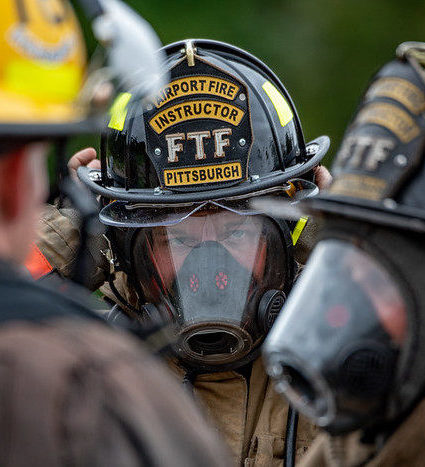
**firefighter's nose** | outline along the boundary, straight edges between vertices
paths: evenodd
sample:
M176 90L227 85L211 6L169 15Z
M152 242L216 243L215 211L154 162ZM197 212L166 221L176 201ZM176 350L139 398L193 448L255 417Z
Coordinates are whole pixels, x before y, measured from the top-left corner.
M204 225L202 233L202 240L203 242L210 241L217 241L217 237L216 230L213 223L211 218L207 218Z

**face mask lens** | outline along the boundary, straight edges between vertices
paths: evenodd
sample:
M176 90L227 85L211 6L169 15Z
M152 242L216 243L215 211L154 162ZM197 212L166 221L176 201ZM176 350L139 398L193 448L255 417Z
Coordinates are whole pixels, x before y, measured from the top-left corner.
M229 364L242 358L258 346L264 336L264 328L259 323L259 311L261 299L269 290L274 290L276 295L287 287L289 273L286 267L288 257L281 230L272 220L260 215L242 215L232 210L217 206L198 210L177 224L141 230L134 247L134 263L140 283L148 300L161 309L167 309L179 326L177 353L189 361L216 365Z

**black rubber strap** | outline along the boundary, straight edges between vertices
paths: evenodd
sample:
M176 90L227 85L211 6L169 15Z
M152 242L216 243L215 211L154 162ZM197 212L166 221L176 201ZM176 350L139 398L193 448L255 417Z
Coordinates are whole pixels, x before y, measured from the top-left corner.
M290 405L288 411L286 427L285 441L284 450L284 467L295 467L296 447L297 436L298 422L298 412L294 410Z

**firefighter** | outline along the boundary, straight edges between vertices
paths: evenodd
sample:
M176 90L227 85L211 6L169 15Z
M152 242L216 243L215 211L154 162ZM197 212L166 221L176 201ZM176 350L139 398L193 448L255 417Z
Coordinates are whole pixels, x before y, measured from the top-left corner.
M265 346L268 373L276 379L276 386L297 408L325 430L301 465L376 466L423 465L424 362L425 342L425 302L422 273L425 256L424 243L424 155L425 125L422 114L425 108L424 43L404 43L397 49L397 58L383 66L372 80L347 130L334 163L334 180L328 191L306 205L305 210L323 218L323 230L301 278L288 300Z
M226 466L226 456L215 435L207 429L201 416L181 388L137 340L124 333L112 331L86 304L81 291L62 283L59 290L35 283L24 270L23 264L27 258L47 193L46 156L50 139L63 138L91 129L98 129L100 120L93 116L91 102L80 95L85 68L85 50L79 25L69 4L61 1L3 1L0 23L0 199L0 363L1 370L0 464L4 466L115 465ZM39 264L38 274L42 275L49 271L51 265L43 259ZM36 264L41 253L33 249L30 263Z
M297 112L285 87L266 65L245 51L224 43L206 40L181 41L164 47L171 79L153 98L142 101L128 91L119 95L111 108L108 135L101 142L100 161L94 160L95 152L89 149L77 154L70 162L71 170L77 169L82 182L101 197L100 221L107 226L107 244L94 243L89 249L92 273L90 287L94 289L107 282L101 289L108 300L115 304L108 317L113 323L127 325L129 321L173 324L176 342L170 364L181 380L192 383L194 391L232 450L235 465L280 465L282 461L288 408L274 392L259 356L260 347L296 277L299 262L304 261L314 229L305 218L288 222L261 215L250 207L250 198L268 195L293 201L318 193L314 173L325 183L330 174L318 166L329 146L328 137L320 137L306 145ZM70 212L49 206L42 220L39 248L58 273L67 276L72 268L79 238L78 225ZM313 427L301 420L297 446L299 455L304 452L314 435Z

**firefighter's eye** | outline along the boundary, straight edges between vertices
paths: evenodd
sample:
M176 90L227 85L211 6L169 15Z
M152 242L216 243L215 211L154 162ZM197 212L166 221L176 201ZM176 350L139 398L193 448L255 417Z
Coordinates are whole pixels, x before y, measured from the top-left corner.
M235 239L241 239L245 237L246 233L246 231L245 230L237 229L232 231L231 230L229 237Z
M170 239L170 245L173 246L181 247L182 246L193 246L194 242L194 240L192 237L186 236L178 236Z

